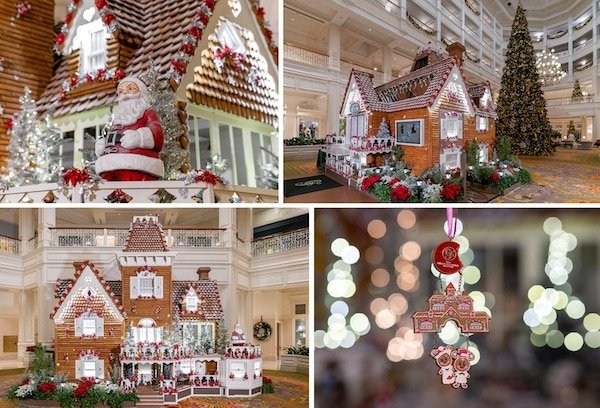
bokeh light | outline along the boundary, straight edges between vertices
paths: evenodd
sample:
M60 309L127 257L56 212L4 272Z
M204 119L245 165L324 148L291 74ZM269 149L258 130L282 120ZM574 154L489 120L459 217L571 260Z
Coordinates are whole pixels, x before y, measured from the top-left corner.
M370 236L375 239L379 239L384 237L386 233L386 224L381 220L377 219L370 221L367 227L367 231Z
M345 239L341 238L337 238L332 242L331 246L331 250L333 254L339 257L341 257L342 252L349 246L349 242Z
M390 275L388 271L384 269L380 268L378 268L371 273L371 281L374 286L381 288L387 286L390 281Z
M416 223L416 216L413 211L409 210L403 210L398 213L397 220L398 225L403 229L408 229L413 228Z

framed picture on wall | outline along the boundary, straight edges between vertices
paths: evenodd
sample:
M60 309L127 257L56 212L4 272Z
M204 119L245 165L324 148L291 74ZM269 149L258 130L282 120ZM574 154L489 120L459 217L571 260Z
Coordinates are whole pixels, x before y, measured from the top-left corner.
M298 136L302 138L317 138L319 134L318 129L319 131L319 123L317 119L311 118L301 117L299 119Z
M396 144L407 145L422 146L424 142L423 135L424 119L412 119L410 120L399 120L395 121L396 137Z

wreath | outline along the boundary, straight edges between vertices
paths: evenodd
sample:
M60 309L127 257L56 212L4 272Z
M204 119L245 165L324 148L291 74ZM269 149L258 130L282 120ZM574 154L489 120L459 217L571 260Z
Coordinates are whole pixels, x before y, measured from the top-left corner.
M262 321L260 321L253 326L253 337L260 341L264 341L268 339L271 335L272 334L272 330L271 326L267 323Z

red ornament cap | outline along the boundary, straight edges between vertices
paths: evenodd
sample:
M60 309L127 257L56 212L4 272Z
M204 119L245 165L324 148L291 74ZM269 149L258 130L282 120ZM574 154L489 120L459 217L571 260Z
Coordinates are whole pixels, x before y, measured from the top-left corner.
M459 272L462 269L463 265L459 257L459 249L460 245L456 242L450 241L446 241L437 246L433 253L433 263L435 268L442 274L451 274Z

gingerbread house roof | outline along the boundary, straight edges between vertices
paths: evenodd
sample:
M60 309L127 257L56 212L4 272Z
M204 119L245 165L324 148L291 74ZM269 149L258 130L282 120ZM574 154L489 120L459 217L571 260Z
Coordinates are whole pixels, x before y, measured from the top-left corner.
M207 106L250 119L273 125L277 118L278 96L274 80L268 71L267 62L261 54L251 32L237 24L232 23L245 45L247 62L234 64L225 64L221 67L217 67L215 55L221 52L226 48L213 33L208 36L208 48L203 50L201 54L201 64L194 68L194 82L186 86L186 97L197 104ZM224 18L220 18L219 25L224 23Z
M130 227L124 250L124 252L167 252L169 251L161 224L158 221L158 217L148 216L150 217L135 217Z
M173 70L173 60L186 61L178 58L182 57L182 49L192 30L199 27L198 42L202 37L206 19L211 19L215 0L105 0L107 9L114 14L117 29L114 34L118 40L132 49L132 55L121 68L130 76L139 76L147 70L151 60L162 75ZM60 101L63 82L70 80L69 58L63 58L38 102L41 110L55 109L54 116L59 117L113 104L116 100L116 94L113 86L98 86L85 92L77 92ZM266 26L262 9L252 2L251 9L275 61L277 61L277 48L271 45L270 31ZM232 98L228 103L235 105L242 100ZM188 69L187 63L183 62L182 68L184 72ZM229 111L236 111L234 107L229 107Z
M466 84L461 65L456 57L447 57L415 70L400 78L395 79L378 87L373 87L373 74L353 69L350 74L350 80L346 89L345 100L347 96L350 83L354 80L359 91L364 109L371 111L386 112L393 112L411 109L428 108L433 106L449 78L454 68L457 67L461 81ZM468 104L473 105L470 95L466 95Z
M111 285L105 280L93 263L86 261L78 265L73 280L62 280L57 282L55 292L60 295L58 304L50 314L50 318L54 318L60 310L62 319L74 318L85 311L92 310L101 315L116 314L116 318L124 318L124 312L120 300L112 290ZM98 295L87 299L82 292L82 287L94 282L88 281L82 284L78 284L81 277L87 270L92 272L85 275L97 279L93 289L99 291Z
M200 317L204 320L208 321L219 322L224 316L219 291L216 280L210 279L205 279L196 281L172 281L172 298L173 314L179 314L183 320L187 317L196 318ZM200 298L199 308L198 313L185 313L183 306L184 297L188 292L192 286Z
M497 114L493 102L493 97L490 98L490 102L487 107L482 107L480 104L480 100L487 90L491 96L493 95L491 85L489 81L483 81L485 82L476 83L466 82L468 92L472 99L476 114L482 116L491 117L495 119L497 118Z

